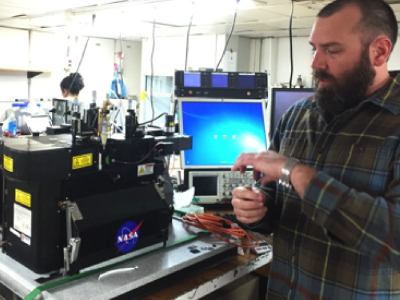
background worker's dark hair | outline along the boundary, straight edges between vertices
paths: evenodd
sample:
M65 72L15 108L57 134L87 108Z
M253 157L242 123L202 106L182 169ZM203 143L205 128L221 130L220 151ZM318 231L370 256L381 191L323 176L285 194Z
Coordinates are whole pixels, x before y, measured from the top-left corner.
M64 90L68 91L75 75L76 74L76 76L72 86L69 92L69 94L74 95L78 95L81 89L83 89L85 85L84 86L83 78L79 73L70 73L70 75L66 77L61 81L60 86L62 91Z
M318 17L322 18L331 16L345 7L349 5L353 5L360 8L362 15L361 21L357 25L355 29L361 32L361 41L365 46L369 46L379 35L384 35L388 37L392 44L392 51L397 41L398 33L398 26L396 17L390 5L382 0L337 0L327 5L321 10L317 16Z

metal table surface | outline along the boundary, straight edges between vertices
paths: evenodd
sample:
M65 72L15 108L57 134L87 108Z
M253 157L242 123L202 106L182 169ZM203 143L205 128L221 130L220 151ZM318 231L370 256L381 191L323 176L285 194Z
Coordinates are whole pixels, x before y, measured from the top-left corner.
M155 251L120 264L110 272L90 276L41 293L36 299L72 299L76 300L103 299L110 299L131 291L190 266L227 251L233 247L220 241L212 235L206 235L176 246ZM34 280L44 276L35 273L1 252L0 257L0 282L17 295L22 298L26 297L30 292L41 285ZM173 220L171 227L168 244L172 243L200 231L199 229L189 226L183 225L181 221ZM118 259L121 261L162 247L161 243L135 252ZM201 250L196 253L189 251L194 248ZM116 262L116 258L112 262Z

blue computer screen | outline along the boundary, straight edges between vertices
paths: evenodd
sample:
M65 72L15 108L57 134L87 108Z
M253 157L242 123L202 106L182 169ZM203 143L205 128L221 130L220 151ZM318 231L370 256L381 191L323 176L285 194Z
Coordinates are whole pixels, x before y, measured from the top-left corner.
M228 74L212 74L212 87L216 87L227 88L228 86Z
M201 87L201 74L199 73L184 73L184 87Z
M185 166L190 166L194 167L201 166L232 166L241 153L265 151L267 147L265 128L262 103L216 102L182 102L181 110L182 116L182 124L183 134L192 136L193 140L192 149L184 151L184 159Z
M239 87L242 88L255 88L255 75L243 75L239 74Z

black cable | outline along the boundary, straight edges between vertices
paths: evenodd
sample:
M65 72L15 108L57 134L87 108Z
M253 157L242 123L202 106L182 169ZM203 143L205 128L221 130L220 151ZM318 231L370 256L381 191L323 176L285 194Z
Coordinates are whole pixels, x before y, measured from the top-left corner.
M225 54L226 49L228 45L234 29L237 15L239 2L241 0L237 0L237 5L234 16L233 21L233 22L230 34L226 43L220 60L217 65L215 69L216 72Z
M152 119L151 123L153 121L155 112L154 110L153 97L153 85L154 69L153 60L155 45L155 17L154 15L153 22L152 38L153 40L151 56L151 68L150 87L150 97L152 112Z
M174 116L174 120L175 118L175 116L178 110L178 106L179 104L178 99L175 99L174 104L174 111L173 109Z
M167 115L167 113L163 113L161 114L155 118L149 121L139 124L138 123L139 126L142 125L146 124L151 123L156 120L163 116L163 115Z
M189 50L189 42L190 30L192 25L192 21L194 12L194 2L192 2L192 12L188 28L186 42L186 52L185 65L185 69L183 70L187 71L188 52Z
M98 117L98 113L96 113L96 115L90 128L94 128L95 123Z
M291 10L290 25L289 29L290 37L290 50L291 68L291 72L290 76L289 87L292 88L293 70L293 55L292 38L293 40L292 33L292 23L293 15L294 5L294 1L292 0Z
M90 37L91 36L88 36L83 52L81 56L81 58L74 76L68 89L67 92L66 96L68 96L73 85L77 76L79 70L85 54ZM92 28L93 26L95 21L96 15L92 15Z

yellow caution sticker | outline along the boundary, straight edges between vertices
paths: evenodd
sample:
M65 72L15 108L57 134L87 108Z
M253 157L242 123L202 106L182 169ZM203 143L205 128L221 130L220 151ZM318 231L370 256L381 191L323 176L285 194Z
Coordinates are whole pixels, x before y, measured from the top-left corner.
M4 156L4 169L5 169L10 172L13 172L13 159L8 157L5 154Z
M148 164L138 165L138 177L148 175L154 174L154 163L152 163Z
M74 170L82 168L89 167L93 165L93 162L92 153L88 153L90 154L86 154L78 156L74 156L72 159L72 169Z
M141 93L141 99L142 101L146 100L146 93L147 92L143 91Z
M31 195L22 191L18 189L15 189L15 201L28 207L31 207Z
M140 168L138 172L139 175L144 175L145 174L145 170L143 166L141 167Z

